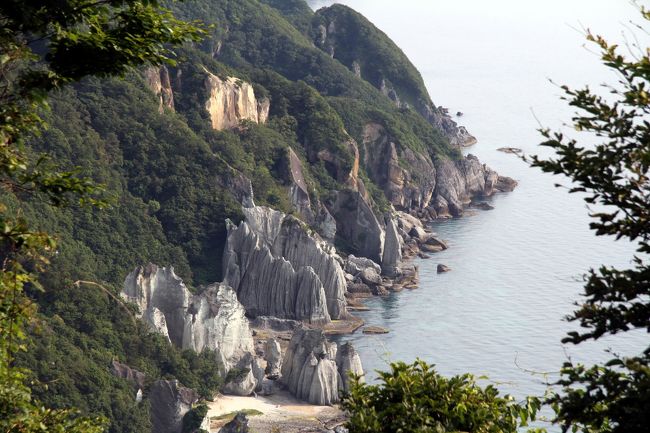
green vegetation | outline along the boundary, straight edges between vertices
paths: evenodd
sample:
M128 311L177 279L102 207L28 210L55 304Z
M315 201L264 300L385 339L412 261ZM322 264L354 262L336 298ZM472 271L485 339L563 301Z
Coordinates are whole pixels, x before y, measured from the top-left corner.
M126 1L89 4L73 0L58 2L36 1L27 2L8 0L0 4L0 171L3 201L0 207L0 251L2 266L0 277L0 429L9 432L98 432L103 429L105 412L93 413L97 420L83 417L68 408L74 399L67 395L57 404L44 405L44 401L59 398L48 391L48 397L39 401L37 390L28 388L27 382L33 372L16 362L23 356L28 344L26 329L37 321L34 303L26 296L26 292L37 292L49 287L39 279L39 273L45 271L52 253L56 252L56 240L49 234L33 227L33 222L24 217L23 206L30 198L50 211L56 211L46 204L61 207L75 203L94 205L106 205L98 194L102 192L90 179L73 170L68 171L53 164L49 156L34 154L26 150L24 143L29 136L37 132L42 123L39 112L45 105L45 98L48 92L89 75L105 76L122 73L130 67L147 62L155 64L173 62L167 45L197 38L201 32L190 24L177 20L154 2ZM117 398L111 407L122 408L126 419L130 418L124 399ZM76 386L97 378L90 368ZM73 365L69 356L75 352L66 354L64 369ZM45 345L41 356L52 355L49 345ZM51 382L37 381L45 390ZM117 386L108 391L120 390ZM92 356L89 350L84 356Z
M558 133L542 130L547 141L541 144L554 150L557 157L547 159L533 158L532 165L549 173L565 175L575 183L570 192L585 193L585 202L596 207L590 227L599 236L614 236L618 239L626 239L636 244L638 254L632 260L633 268L619 269L605 265L596 270L591 269L585 277L584 300L568 319L580 323L581 331L571 332L563 341L576 344L634 330L650 330L650 268L648 261L650 246L650 126L647 121L650 110L650 101L647 91L650 81L650 53L641 48L630 58L620 53L621 49L589 31L586 38L600 47L602 63L617 73L619 83L606 87L606 98L586 88L575 90L564 86L565 100L580 111L571 119L576 130L591 133L600 139L595 146L583 145ZM560 381L561 391L554 394L549 401L556 413L556 421L563 429L588 433L614 432L618 433L647 431L650 424L650 346L640 354L632 357L617 355L603 365L587 366L570 362L564 364ZM650 21L650 11L640 9L644 21Z
M256 416L263 415L263 412L255 409L244 409L220 415L219 416L211 417L211 420L224 420L227 422L231 421L238 413L243 413L248 416Z
M360 68L362 78L377 88L381 88L382 84L395 90L399 96L401 101L416 107L432 104L420 73L397 45L384 33L363 16L349 7L339 4L335 4L329 7L318 10L313 19L311 32L312 38L317 45L325 51L334 53L334 58L352 70L355 62ZM322 28L326 29L326 39L322 39Z
M519 427L525 427L535 416L541 404L538 399L528 398L525 403L517 404L511 396L499 396L498 390L491 385L484 387L478 385L473 376L466 374L447 378L438 374L433 367L423 361L419 360L410 365L403 363L393 363L389 372L380 372L379 385L371 385L360 382L359 377L353 378L349 394L344 396L341 405L351 415L347 425L351 433L374 433L415 432L422 433L455 432L490 433L517 433Z

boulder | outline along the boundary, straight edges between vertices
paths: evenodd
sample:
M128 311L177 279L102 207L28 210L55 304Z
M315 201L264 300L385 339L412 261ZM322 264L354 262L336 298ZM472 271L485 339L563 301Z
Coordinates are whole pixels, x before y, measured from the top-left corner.
M219 431L219 433L250 433L250 429L248 425L248 418L244 412L238 412L233 419L222 427Z
M249 396L254 392L258 385L258 380L255 376L256 372L259 376L258 366L254 365L255 361L255 357L249 353L239 361L237 365L231 370L228 376L229 379L222 388L222 393L227 394L241 396Z
M364 268L359 275L362 282L368 285L380 285L382 282L381 276L377 273L375 269L371 268Z
M267 363L266 369L266 373L268 377L277 379L280 375L282 362L282 354L281 347L278 341L274 338L270 338L266 341L265 348L265 359Z
M345 262L345 271L353 275L357 275L367 268L373 269L377 273L381 273L381 267L376 263L370 259L363 257L357 257L351 254L348 257Z
M194 390L180 386L178 380L158 380L152 384L149 394L150 405L150 417L152 425L152 432L159 433L182 433L182 421L184 416L191 409L193 404L198 401L198 394Z

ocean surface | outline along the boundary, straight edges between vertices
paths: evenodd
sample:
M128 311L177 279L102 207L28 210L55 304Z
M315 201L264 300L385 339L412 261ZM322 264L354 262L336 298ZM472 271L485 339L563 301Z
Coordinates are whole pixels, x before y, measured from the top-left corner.
M515 156L496 151L501 146L519 147L529 154L541 154L539 126L558 128L570 121L572 111L560 98L559 84L578 86L614 82L617 77L601 65L595 47L585 46L584 29L589 28L613 40L634 45L630 20L639 21L635 8L625 0L585 0L530 2L497 0L489 1L424 1L353 0L340 2L355 8L388 34L405 52L421 72L435 104L465 113L459 120L480 142L467 150L500 173L515 178L520 184L513 193L495 195L490 201L495 210L472 212L460 219L434 223L433 228L451 247L427 260L417 260L420 270L420 288L367 301L371 311L360 314L367 324L389 328L390 334L369 336L358 333L344 338L353 341L372 382L375 369L386 369L388 361L412 361L418 357L436 364L439 371L445 374L471 373L485 375L503 391L519 397L544 394L547 382L557 378L557 370L568 359L589 364L609 358L608 348L622 354L635 355L648 344L648 334L640 331L577 346L560 344L562 337L576 326L563 320L580 298L582 276L589 268L605 264L627 267L635 250L630 243L595 237L588 227L589 212L581 198L553 185L557 183L568 185L568 180L551 176L529 167ZM445 274L436 274L437 263L447 264L453 270ZM314 9L333 2L311 1ZM591 138L576 134L583 141Z

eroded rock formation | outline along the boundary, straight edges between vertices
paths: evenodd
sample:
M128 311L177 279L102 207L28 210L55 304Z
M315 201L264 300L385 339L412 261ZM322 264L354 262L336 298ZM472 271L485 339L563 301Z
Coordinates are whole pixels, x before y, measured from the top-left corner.
M347 314L345 306L345 278L334 249L331 245L323 241L296 218L265 207L243 208L245 219L238 227L228 225L228 237L224 254L223 267L224 282L234 287L240 300L252 316L268 315L283 318L307 321L313 323L326 323L333 319L344 318Z
M243 306L239 302L233 289L223 284L213 284L207 287L199 295L192 295L171 267L167 268L151 264L137 268L127 276L121 296L128 301L137 305L140 317L155 331L167 336L172 344L184 349L191 349L199 352L208 349L216 351L223 366L227 370L237 363L245 354L253 351L252 333Z
M358 356L351 346L345 348L343 353L338 357L337 352L337 344L328 342L322 330L300 328L295 331L283 360L281 381L294 396L312 404L321 405L329 405L335 403L339 400L339 391L343 389L345 383L342 378L350 370L356 374L363 374Z
M164 66L153 66L149 67L144 70L144 76L147 87L159 98L159 112L163 114L165 107L174 111L174 98L168 68Z
M223 79L211 73L206 70L205 84L207 95L207 100L205 104L205 108L209 114L212 127L217 130L236 128L242 120L249 120L256 123L265 123L268 117L271 102L265 98L258 100L255 95L252 85L235 77L227 77Z
M461 216L464 208L472 199L491 196L498 191L512 191L517 182L509 178L500 176L472 155L456 160L441 158L433 160L428 156L398 145L380 124L370 123L364 127L364 137L365 155L364 164L370 176L384 191L388 199L397 209L426 211L426 216L435 217Z
M193 404L198 401L198 394L194 390L180 386L178 380L157 380L151 387L149 394L149 398L151 403L150 414L152 425L152 432L159 433L181 433L183 416L191 409Z

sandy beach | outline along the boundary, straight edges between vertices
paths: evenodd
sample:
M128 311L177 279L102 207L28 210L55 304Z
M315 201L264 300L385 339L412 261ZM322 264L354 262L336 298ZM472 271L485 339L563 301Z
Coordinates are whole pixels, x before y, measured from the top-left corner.
M252 430L258 433L281 433L315 432L334 427L341 424L344 420L342 412L335 406L315 406L299 401L285 391L279 391L271 396L252 396L246 397L218 395L213 402L208 403L209 410L207 415L210 419L210 432L215 433L232 418L223 416L239 411L252 410L261 412L261 414L249 416L249 424Z

